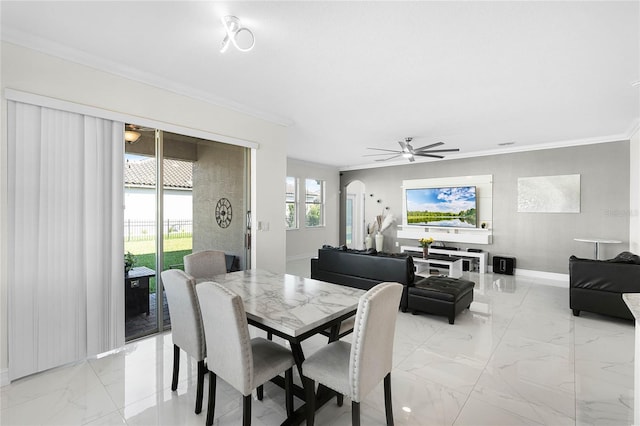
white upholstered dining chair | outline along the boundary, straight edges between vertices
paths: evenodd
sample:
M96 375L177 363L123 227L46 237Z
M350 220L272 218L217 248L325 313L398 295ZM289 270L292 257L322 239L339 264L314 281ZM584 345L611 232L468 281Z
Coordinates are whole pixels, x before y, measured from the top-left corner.
M218 376L243 394L243 425L251 425L251 391L281 373L285 373L286 408L288 417L293 414L292 371L294 359L290 350L278 344L263 338L250 338L246 314L241 297L218 283L204 282L197 285L196 289L201 309L206 338L209 343L208 349L209 391L206 426L214 424L216 381Z
M307 426L313 426L315 414L315 381L319 382L352 400L352 426L360 425L360 403L366 396L380 381L384 379L384 394L387 425L393 425L393 417L391 397L391 380L392 358L396 319L403 287L400 283L386 283L377 284L360 298L355 319L355 324L351 343L338 340L323 347L306 359L302 364L304 385L306 394L306 402Z
M172 331L172 340L174 345L172 391L177 390L181 349L197 360L197 384L195 413L199 414L202 408L204 376L206 371L205 363L206 347L203 324L195 287L195 280L180 269L170 269L162 272L161 276L169 307Z
M216 275L227 273L225 254L223 251L213 250L205 250L184 256L183 260L186 273L197 279L210 279Z

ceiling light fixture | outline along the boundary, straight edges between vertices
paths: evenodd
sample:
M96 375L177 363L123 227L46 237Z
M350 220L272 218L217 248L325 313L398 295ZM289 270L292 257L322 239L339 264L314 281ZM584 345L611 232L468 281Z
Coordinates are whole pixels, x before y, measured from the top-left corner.
M126 130L124 136L125 141L131 144L132 143L136 142L141 136L142 135L138 132L130 130Z
M239 51L244 52L250 51L255 46L255 38L251 30L245 27L242 27L238 18L234 16L229 15L223 17L222 21L226 34L223 40L220 52L223 53L227 50L230 44L233 44Z

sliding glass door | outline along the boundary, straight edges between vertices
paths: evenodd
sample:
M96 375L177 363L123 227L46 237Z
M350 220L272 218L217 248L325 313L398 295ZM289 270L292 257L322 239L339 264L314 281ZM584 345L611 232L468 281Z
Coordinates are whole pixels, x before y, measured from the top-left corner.
M126 321L126 338L129 340L170 328L170 314L159 277L161 271L173 268L183 269L183 257L191 252L212 249L226 251L228 270L238 270L248 267L246 218L249 207L248 169L250 150L246 148L128 124L126 129L135 133L130 139L140 135L135 142L126 142L125 187L125 251L129 250L136 258L136 267L132 270L134 278L142 274L150 274L148 288L144 277L132 288L125 278L125 291L149 302L149 315L137 301L129 301Z

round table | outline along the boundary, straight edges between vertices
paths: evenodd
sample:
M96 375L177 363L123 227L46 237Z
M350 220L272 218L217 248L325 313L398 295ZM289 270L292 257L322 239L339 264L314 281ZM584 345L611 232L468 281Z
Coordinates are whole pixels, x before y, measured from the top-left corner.
M575 241L593 243L595 244L595 248L594 257L597 261L599 258L599 245L602 244L617 244L622 243L622 241L616 240L605 239L595 238L574 238Z

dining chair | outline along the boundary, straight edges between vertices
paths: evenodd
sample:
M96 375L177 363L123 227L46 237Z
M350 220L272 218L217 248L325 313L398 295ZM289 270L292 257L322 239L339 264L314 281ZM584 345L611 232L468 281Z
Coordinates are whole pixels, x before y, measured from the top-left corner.
M384 379L384 392L386 419L387 425L393 425L393 417L391 395L391 376L393 345L396 319L403 286L398 283L385 282L377 285L365 293L359 300L352 339L352 343L337 340L321 348L306 359L302 365L306 404L305 408L308 426L314 425L315 409L315 382L318 382L352 399L352 426L360 426L360 403L380 381Z
M286 416L291 417L293 413L292 370L294 359L290 350L276 343L260 337L250 338L248 324L243 301L240 296L220 284L212 282L204 282L197 285L196 289L201 309L206 339L209 343L207 368L209 372L209 391L206 426L214 424L216 381L218 376L243 394L243 425L251 425L251 391L281 373L285 372Z
M184 256L184 269L186 273L197 279L210 279L216 275L227 273L225 254L223 251L213 250L205 250Z
M202 409L203 391L204 378L206 370L205 364L206 348L204 329L199 305L195 288L195 280L180 269L170 269L161 272L161 276L166 295L170 313L172 340L174 345L172 391L176 391L178 382L180 358L180 349L197 360L197 384L195 413L199 414Z

